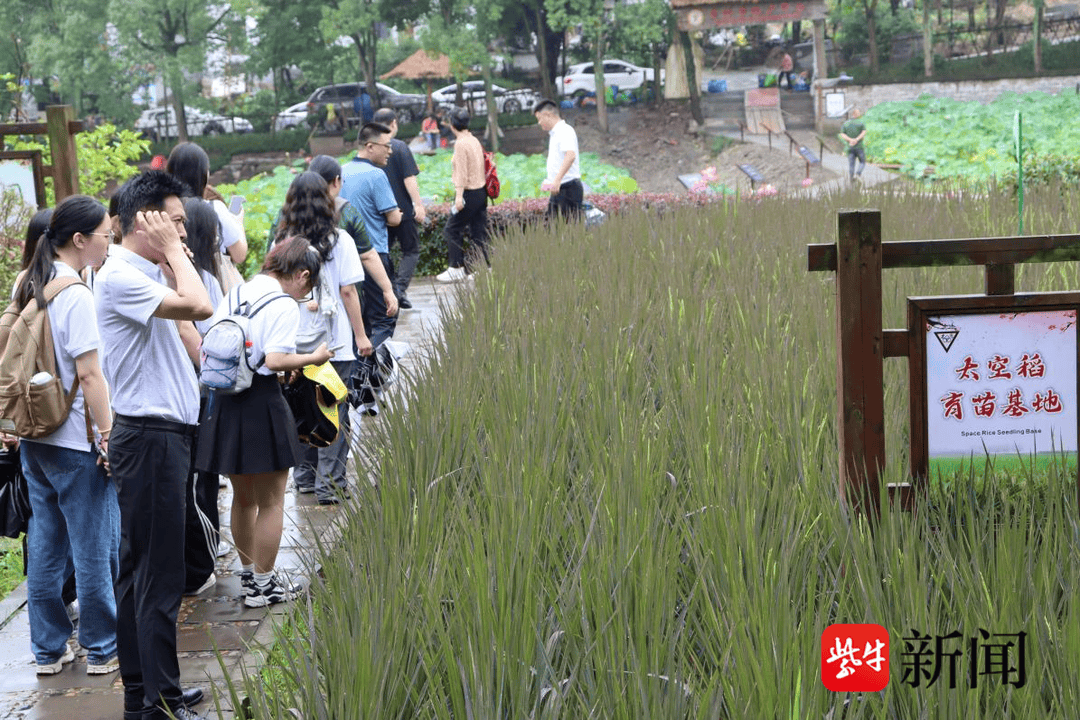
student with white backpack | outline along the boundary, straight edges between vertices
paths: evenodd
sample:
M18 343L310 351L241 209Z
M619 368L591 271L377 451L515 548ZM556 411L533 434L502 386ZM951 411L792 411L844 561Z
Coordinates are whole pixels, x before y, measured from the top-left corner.
M219 306L203 342L203 361L199 380L212 390L200 423L195 465L197 470L228 475L234 491L231 519L232 534L241 559L245 606L259 607L291 600L300 588L278 578L273 571L282 533L284 496L289 471L302 457L295 420L283 396L277 374L327 362L333 355L324 341L311 352L297 354L296 339L301 314L296 301L305 298L318 283L323 262L318 252L303 237L291 237L278 242L266 258L260 274L229 292ZM220 339L236 333L231 363Z

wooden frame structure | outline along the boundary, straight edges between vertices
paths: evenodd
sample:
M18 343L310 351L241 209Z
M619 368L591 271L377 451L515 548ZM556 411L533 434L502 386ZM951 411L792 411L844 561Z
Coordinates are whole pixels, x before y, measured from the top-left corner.
M840 493L841 501L856 512L876 517L880 514L880 479L885 463L883 360L887 357L912 357L917 344L910 329L884 329L882 317L882 270L887 268L983 265L986 269L985 295L962 300L972 307L999 308L1007 295L1011 307L1056 301L1032 300L1043 296L1015 295L1015 263L1080 261L1080 234L937 240L923 240L882 243L880 210L840 211L837 220L837 244L809 244L807 251L808 271L835 271L836 280L838 430ZM915 486L909 482L887 488L906 510L914 507Z
M30 160L34 180L35 204L39 210L47 207L45 191L42 155L40 149L30 151L0 151L0 160Z
M38 205L45 203L44 186L44 174L53 177L53 186L56 203L68 196L79 193L79 174L75 135L85 130L84 122L74 119L72 106L49 106L46 110L46 122L0 123L0 147L5 136L14 135L47 135L52 157L52 165L42 165L40 153L34 166L35 187L39 189Z

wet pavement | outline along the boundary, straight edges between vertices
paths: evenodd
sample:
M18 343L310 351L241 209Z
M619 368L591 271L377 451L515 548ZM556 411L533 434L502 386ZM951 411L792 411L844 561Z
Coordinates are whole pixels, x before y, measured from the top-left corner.
M274 634L274 625L287 610L285 605L256 609L246 608L240 598L239 562L234 548L217 562L217 583L199 597L185 597L178 617L178 649L183 687L200 687L206 692L206 700L195 709L208 717L233 718L223 678L237 679L258 669L262 657ZM100 676L87 676L85 657L79 657L55 676L37 677L30 645L25 582L0 603L0 720L117 720L122 717L123 691L118 672ZM290 484L285 503L285 524L277 566L305 585L316 541L333 548L343 513L336 506L320 506L312 494L295 494ZM416 278L408 293L414 309L401 311L394 339L406 353L399 360L404 382L421 366L440 334L440 308L453 301L458 285L442 285L429 278ZM223 486L218 497L223 536L227 539L231 489ZM365 430L380 418L364 418L354 442L363 443ZM224 712L216 713L213 697L216 690ZM351 482L357 482L355 465L350 463Z

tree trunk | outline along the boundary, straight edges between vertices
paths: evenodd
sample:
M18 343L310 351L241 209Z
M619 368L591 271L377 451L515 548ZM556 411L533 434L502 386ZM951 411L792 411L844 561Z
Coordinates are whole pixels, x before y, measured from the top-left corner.
M867 26L871 72L876 75L879 69L879 63L876 33L876 28L875 15L877 0L868 4L863 0Z
M1041 41L1043 29L1043 17L1045 0L1036 0L1035 5L1034 32L1034 70L1036 74L1041 73L1043 69Z
M799 44L801 39L801 21L796 20L792 22L792 33L791 31L792 44Z
M527 19L531 17L535 22L535 29L530 28L536 35L536 47L534 51L538 64L541 83L541 95L546 98L555 98L554 76L551 71L553 66L549 59L549 47L546 23L542 7L535 6L526 9L525 15Z
M691 114L699 125L704 125L704 118L702 110L699 84L696 74L696 69L692 42L688 32L678 31L683 50L690 101Z
M170 82L172 93L172 97L177 127L178 143L187 142L189 137L188 134L186 116L183 97L183 80L182 71L177 67L170 72ZM166 135L168 135L168 122L166 113Z
M594 68L597 108L597 121L602 133L608 133L608 123L606 99L606 87L603 72L603 56L604 32L601 28L593 45Z
M487 111L487 127L490 140L489 145L491 152L499 152L499 136L498 109L492 88L492 74L489 59L482 64L482 75L484 82Z
M922 34L923 38L924 72L925 77L929 78L933 76L933 50L932 43L933 37L930 25L929 0L923 0L923 30Z
M651 103L654 107L659 105L661 101L661 64L660 53L658 48L655 44L652 49L654 77L653 85L654 93Z

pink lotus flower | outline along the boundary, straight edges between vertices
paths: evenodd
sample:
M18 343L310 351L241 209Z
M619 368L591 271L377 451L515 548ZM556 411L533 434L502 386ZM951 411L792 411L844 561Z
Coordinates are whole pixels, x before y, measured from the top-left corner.
M813 179L808 177L804 179L801 183L803 187L809 187L813 185Z

